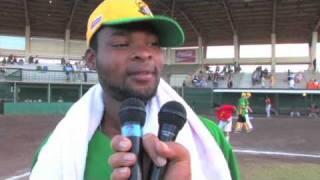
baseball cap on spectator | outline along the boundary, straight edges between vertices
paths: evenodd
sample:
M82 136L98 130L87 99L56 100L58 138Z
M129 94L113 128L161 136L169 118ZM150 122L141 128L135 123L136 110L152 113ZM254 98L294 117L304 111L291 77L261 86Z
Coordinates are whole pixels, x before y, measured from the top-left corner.
M159 37L160 41L160 45L164 47L175 47L183 45L185 37L182 29L178 23L174 19L164 16L159 16L153 15L148 6L141 0L104 0L92 13L89 18L87 26L86 39L88 47L92 39L95 34L100 28L104 26L109 27L116 27L121 25L144 22L145 23L149 23L155 30Z

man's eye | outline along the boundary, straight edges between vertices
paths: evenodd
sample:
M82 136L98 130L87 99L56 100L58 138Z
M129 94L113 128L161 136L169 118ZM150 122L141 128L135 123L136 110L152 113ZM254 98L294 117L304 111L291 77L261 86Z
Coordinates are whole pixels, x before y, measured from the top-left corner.
M112 44L112 47L120 48L121 47L127 47L130 45L127 43L119 43L115 44Z
M150 44L152 45L150 46L159 47L160 47L160 43L158 42L154 42Z

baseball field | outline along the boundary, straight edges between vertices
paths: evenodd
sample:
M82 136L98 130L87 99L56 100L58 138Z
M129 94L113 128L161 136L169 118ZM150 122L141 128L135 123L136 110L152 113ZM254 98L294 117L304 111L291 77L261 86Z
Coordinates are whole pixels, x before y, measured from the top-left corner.
M231 133L231 142L237 154L240 166L242 179L245 180L320 180L320 119L311 119L306 117L292 118L282 116L268 119L263 117L255 117L252 121L255 130L250 133L242 132L237 134ZM0 122L0 179L28 179L28 174L31 164L33 155L42 140L51 132L62 117L63 116L10 116L0 115ZM209 113L207 116L212 117Z

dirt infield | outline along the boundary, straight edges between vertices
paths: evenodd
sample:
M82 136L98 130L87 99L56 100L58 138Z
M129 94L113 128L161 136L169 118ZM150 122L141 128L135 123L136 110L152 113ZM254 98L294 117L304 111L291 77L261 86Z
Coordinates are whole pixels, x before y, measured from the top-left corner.
M250 133L231 134L231 142L235 149L245 150L268 151L272 151L294 153L320 155L319 131L320 127L320 119L298 118L279 117L268 119L259 117L252 120L255 127L254 131ZM32 160L33 155L42 140L51 132L62 116L2 116L0 118L0 160L0 179L3 179L24 173L29 170ZM283 156L275 157L263 155L238 154L242 174L250 174L251 164L264 163L268 164L271 160L276 161L283 161L289 163L309 163L320 164L320 159L288 157Z
M61 116L5 116L1 115L0 118L0 145L1 143L0 152L0 179L24 173L30 168L32 160L33 155L35 151L41 142L53 129L58 122L61 118Z

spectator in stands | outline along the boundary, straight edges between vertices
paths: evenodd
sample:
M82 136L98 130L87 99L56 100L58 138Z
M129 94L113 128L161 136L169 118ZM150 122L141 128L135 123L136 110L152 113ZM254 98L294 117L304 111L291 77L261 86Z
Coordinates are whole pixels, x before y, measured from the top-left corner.
M63 100L62 96L58 96L60 97L58 98L57 102L61 103L65 101Z
M224 65L222 71L220 73L220 77L222 77L222 79L225 79L225 77L227 73L227 67L228 66Z
M63 65L67 64L66 63L66 61L64 57L63 56L60 60L60 64Z
M259 66L259 68L258 66L252 74L252 86L254 86L261 82L262 73L261 66Z
M227 88L232 88L233 86L233 82L232 77L230 74L228 77Z
M219 73L217 72L216 71L213 75L213 80L212 81L214 89L215 88L219 86L219 81L218 83L219 77Z
M304 75L303 72L298 72L295 76L294 78L295 82L295 83L299 83L304 79Z
M289 88L295 88L295 78L294 80L295 74L291 72L289 71L291 70L288 70L288 78Z
M84 79L84 82L87 82L88 80L88 72L90 71L86 63L85 63L82 68L83 75Z
M192 80L192 84L196 87L200 87L200 81L198 75L194 75Z
M80 79L80 70L81 70L79 62L76 62L72 65L73 69L72 73L73 77L73 81L79 81Z
M269 72L267 68L266 68L262 71L262 75L265 79L269 78Z
M18 62L16 56L14 56L12 62L12 64L17 64Z
M265 76L262 76L261 79L261 87L264 88L265 88L266 80Z
M89 69L87 65L89 52L89 49L87 49L83 57L84 62L85 62L83 67L82 70L84 78L84 82L87 82L88 76Z
M71 73L73 72L73 68L71 64L70 64L68 61L64 67L64 71L66 72L67 81L70 81L71 77Z
M183 80L182 87L186 87L187 85L186 84L186 80Z
M313 118L318 118L319 116L320 111L319 107L315 104L311 104L311 108L310 106L309 111L308 117Z
M315 88L316 89L320 89L320 85L318 81L315 79L314 78L313 85Z
M6 57L4 57L2 61L2 65L6 65L7 61Z
M9 64L13 64L13 55L11 53L8 57L7 63Z
M239 63L235 62L235 66L234 69L235 73L237 73L241 71L241 67Z
M207 87L207 80L206 75L201 69L199 73L200 87Z
M301 115L301 114L296 107L297 106L292 106L290 112L290 117L294 117L295 116L300 117Z
M23 59L21 57L18 62L19 65L23 65L24 63Z
M220 67L221 66L217 65L215 71L215 72L219 73L220 69Z
M33 56L29 56L28 61L29 64L33 64L34 62L34 57Z
M35 56L34 61L35 64L39 64L39 60L38 56Z

